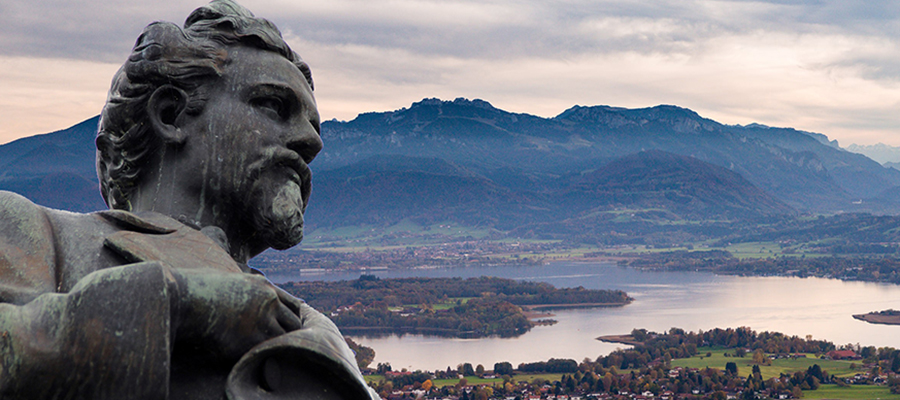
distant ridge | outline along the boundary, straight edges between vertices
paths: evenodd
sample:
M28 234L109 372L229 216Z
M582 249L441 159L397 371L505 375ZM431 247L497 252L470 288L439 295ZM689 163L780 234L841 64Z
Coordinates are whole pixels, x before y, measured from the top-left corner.
M900 185L900 171L884 167L862 155L844 151L822 134L758 125L728 126L704 117L689 109L668 105L634 109L606 106L574 106L551 118L504 111L483 100L457 100L424 99L396 111L363 113L351 121L326 121L321 125L325 148L312 165L314 190L307 220L312 226L387 225L406 219L423 224L448 221L503 230L565 222L568 233L594 218L612 218L618 208L646 210L649 221L743 220L807 212L835 213L859 211L900 214L900 204L892 196ZM17 191L44 205L83 212L105 208L96 189L93 142L98 119L94 117L66 130L22 139L0 147L0 189Z
M393 155L437 157L463 165L501 184L531 182L548 189L558 189L561 182L537 178L543 176L579 174L626 155L654 149L694 158L735 171L756 186L795 208L812 212L886 211L881 205L860 206L858 199L872 199L888 188L900 185L900 171L885 168L870 159L841 149L824 135L787 128L766 127L762 125L728 126L702 117L688 109L667 105L638 109L603 106L575 106L550 119L500 110L481 100L456 99L452 101L426 99L403 109L380 113L366 113L349 122L329 121L322 124L326 150L317 160L319 168L332 169L370 156Z
M0 146L0 190L8 190L24 195L37 203L48 207L80 212L96 211L106 208L99 191L99 185L95 167L95 156L96 148L94 144L99 120L99 116L95 116L69 128L55 132L23 138Z
M876 161L885 165L893 165L900 164L900 147L891 146L881 143L873 145L862 145L852 144L848 146L846 150L864 155Z

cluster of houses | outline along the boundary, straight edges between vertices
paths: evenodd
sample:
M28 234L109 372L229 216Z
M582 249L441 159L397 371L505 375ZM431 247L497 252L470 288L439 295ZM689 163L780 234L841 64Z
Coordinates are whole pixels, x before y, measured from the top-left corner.
M519 382L511 393L492 395L490 399L515 400L694 400L715 398L719 396L728 400L741 398L743 392L737 391L723 391L720 395L695 388L689 393L676 393L670 390L665 390L655 394L650 391L643 391L639 393L632 393L626 390L621 390L616 393L596 392L591 392L560 394L554 393L555 386L548 383L535 387L527 382ZM438 390L427 391L416 385L411 385L406 387L393 389L384 399L389 400L478 400L477 393L479 388L486 385L466 385L458 386L455 394L445 394ZM777 393L766 389L755 393L758 398L771 399L793 399L792 394L787 392ZM675 378L684 373L692 372L696 373L700 369L676 367L669 370L667 374L669 378ZM389 380L398 377L412 374L407 371L387 371L384 376ZM488 380L497 377L489 372L481 377Z
M518 382L511 387L507 385L505 390L499 390L490 394L489 399L516 400L688 400L711 399L737 399L746 398L741 388L725 389L719 392L705 392L698 388L693 388L690 393L676 393L671 390L643 391L639 393L633 393L623 390L613 393L584 391L577 389L573 391L560 391L559 387L546 383L537 387L527 382ZM481 390L485 385L468 385L462 381L451 391L433 389L429 391L424 390L418 385L393 389L384 400L482 400L486 398ZM859 366L861 372L851 377L841 378L846 384L863 385L883 385L888 383L889 374L877 372L876 364ZM799 393L782 390L777 392L768 388L753 392L754 398L767 399L796 399ZM860 356L852 350L836 350L825 354L822 358L836 360L861 360ZM665 378L674 379L685 374L698 373L699 369L675 367L666 371ZM385 377L389 379L409 373L405 371L393 372L388 371ZM806 358L804 354L788 354L775 357ZM482 378L489 379L497 377L488 371ZM442 371L439 378L448 378ZM788 378L784 377L782 383L786 383Z
M702 393L697 388L690 393L681 393L677 394L669 390L657 394L647 391L640 393L630 393L626 391L621 391L615 394L607 393L563 394L558 395L550 394L532 393L526 390L514 395L493 396L492 399L513 400L694 400L715 398L713 393ZM420 389L395 389L384 400L452 400L475 399L475 387L465 387L461 389L466 391L466 395L442 395ZM790 393L774 393L764 390L756 393L759 399L794 399ZM726 391L722 393L725 399L732 400L741 398L743 392L730 392Z

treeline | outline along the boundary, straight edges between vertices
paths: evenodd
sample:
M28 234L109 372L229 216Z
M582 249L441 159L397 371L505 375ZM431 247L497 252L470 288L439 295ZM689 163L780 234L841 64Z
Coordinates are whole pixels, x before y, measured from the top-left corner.
M405 305L431 305L445 302L452 298L468 298L491 297L517 305L597 303L626 304L632 300L625 292L618 290L599 290L585 289L581 287L558 289L548 283L521 281L493 277L463 278L418 278L384 279L369 275L362 275L359 279L350 281L324 282L292 282L281 285L286 291L305 300L312 306L324 312L330 312L340 307L359 303L369 306L399 307Z
M839 246L856 243L865 245L874 244L897 243L900 239L900 216L880 215L875 215L864 213L844 213L830 216L820 216L816 218L786 218L778 220L773 220L766 224L761 224L723 238L716 244L747 242L787 241L805 243L824 241ZM878 250L877 246L869 249L861 246L860 250Z
M802 277L827 277L839 279L900 284L900 257L839 257L835 256L823 257L787 257L756 259L738 259L725 251L717 250L715 251L677 251L643 255L630 263L631 266L639 268L691 271L709 271L723 274L744 275L788 275Z
M578 363L570 359L552 359L545 362L536 362L519 364L518 369L519 372L528 373L573 373L578 371Z
M634 329L631 334L635 340L644 343L640 346L636 346L634 351L646 351L651 358L663 356L662 349L666 349L672 358L683 358L695 355L698 347L720 346L721 347L760 350L770 354L814 353L821 354L835 349L834 344L827 341L801 338L797 336L790 336L777 332L757 332L747 327L721 329L717 328L707 331L689 332L676 328L672 328L666 333L659 333L649 332L644 329Z

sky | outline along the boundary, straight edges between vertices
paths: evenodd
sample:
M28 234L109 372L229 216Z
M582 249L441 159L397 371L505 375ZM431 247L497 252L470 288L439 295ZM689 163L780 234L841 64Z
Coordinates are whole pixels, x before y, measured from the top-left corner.
M292 48L312 67L321 118L351 120L361 112L397 110L425 98L479 98L507 111L552 117L573 106L607 105L632 108L669 104L688 108L726 125L757 123L823 133L845 145L883 143L900 147L900 2L872 0L771 1L657 0L248 0L238 1L258 16L275 22ZM143 27L157 19L181 24L191 11L206 1L158 0L151 2L111 0L0 0L0 143L66 128L100 113L113 74L125 60Z

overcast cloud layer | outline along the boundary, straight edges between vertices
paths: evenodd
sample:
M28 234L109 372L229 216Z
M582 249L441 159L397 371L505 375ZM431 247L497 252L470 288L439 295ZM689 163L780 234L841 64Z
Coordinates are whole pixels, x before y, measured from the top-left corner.
M691 108L702 115L729 124L761 123L821 132L846 144L900 143L900 5L893 1L723 1L697 0L611 1L488 0L484 1L411 0L243 1L243 5L279 26L292 47L312 66L317 88L316 95L323 118L353 119L360 112L394 110L426 97L481 98L507 110L551 117L576 104L636 107L670 104ZM159 1L152 5L110 1L5 1L0 4L0 144L20 137L64 128L99 113L112 75L125 58L143 27L156 19L181 23L191 11L205 2Z

